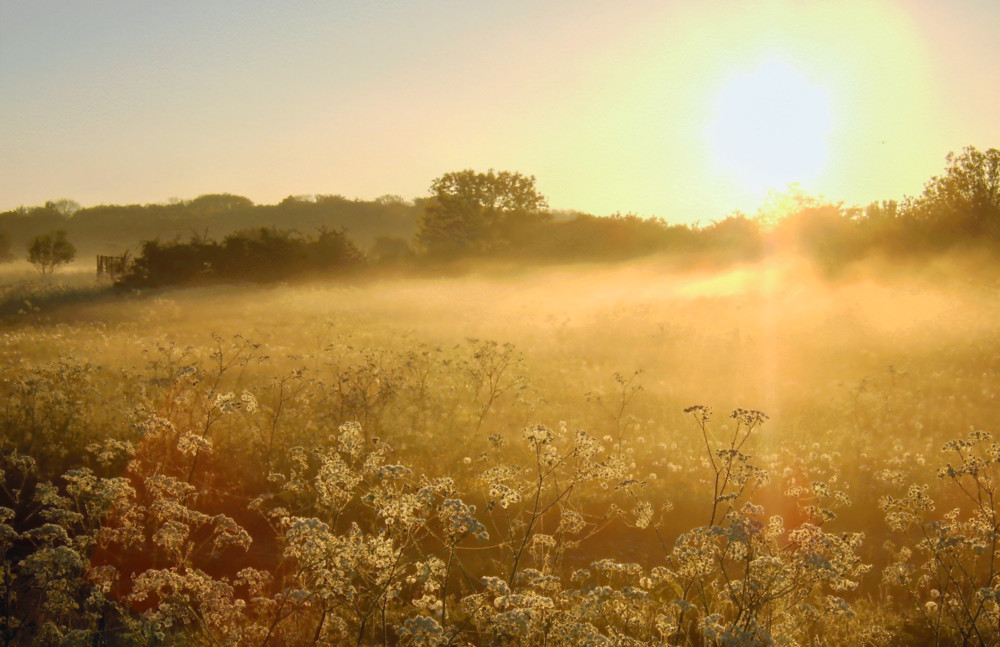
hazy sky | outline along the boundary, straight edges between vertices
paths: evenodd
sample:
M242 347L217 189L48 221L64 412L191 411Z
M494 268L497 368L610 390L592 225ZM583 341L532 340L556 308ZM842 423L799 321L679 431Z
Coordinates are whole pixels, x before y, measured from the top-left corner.
M426 195L432 178L456 169L511 170L534 175L552 207L605 215L617 211L706 223L736 208L751 209L764 189L764 177L799 181L807 191L855 204L919 193L926 179L943 170L945 153L970 145L1000 148L1000 1L911 0L610 2L594 0L421 1L183 2L0 0L0 210L68 197L82 204L156 202L214 192L237 193L261 203L275 203L287 195L328 193L369 199L389 192L409 198Z

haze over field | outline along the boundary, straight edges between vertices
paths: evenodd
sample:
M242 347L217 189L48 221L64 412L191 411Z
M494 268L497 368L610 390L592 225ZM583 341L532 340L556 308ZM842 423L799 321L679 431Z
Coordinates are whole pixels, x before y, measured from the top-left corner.
M20 594L6 615L15 644L32 644L41 631L106 637L109 644L146 644L150 630L197 644L259 645L273 632L288 644L338 643L452 633L468 644L577 644L574 635L630 635L634 644L703 644L705 617L765 640L776 635L836 645L961 644L962 631L993 632L1000 606L985 605L972 619L926 616L927 602L975 600L984 584L1000 577L977 549L995 533L984 520L993 504L964 497L968 487L991 488L999 468L988 432L1000 405L1000 291L995 257L965 252L906 266L879 260L854 263L832 279L805 256L775 255L725 268L681 271L670 258L533 267L479 261L463 273L164 288L129 298L102 293L91 299L24 305L0 335L0 446L6 489L0 492L8 572L4 585ZM768 594L764 601L745 604L729 584L737 576ZM100 604L83 604L97 575L106 578ZM949 542L938 548L921 540L933 530ZM387 614L385 624L364 622L372 612ZM386 581L400 586L399 595L383 596ZM330 610L313 600L320 593L337 604ZM43 587L56 575L68 590ZM282 601L292 594L306 596L289 608ZM261 577L251 590L238 578Z
M1000 78L1000 3L909 0L654 2L388 2L0 2L0 643L7 645L290 647L393 645L404 647L888 647L1000 645Z
M674 439L684 406L706 402L720 410L753 405L773 417L764 443L773 450L832 435L857 433L857 397L867 382L892 376L919 384L926 397L961 397L938 410L924 408L902 415L902 420L935 420L921 442L933 443L989 422L1000 403L999 347L1000 293L996 259L988 255L941 255L918 267L875 260L854 264L836 279L828 277L807 258L790 253L727 268L681 271L669 259L531 267L484 263L473 266L470 275L394 277L331 281L306 280L272 285L230 285L157 291L136 300L102 299L59 307L58 303L9 319L12 344L4 361L26 366L67 357L99 363L106 354L125 364L142 365L154 344L204 347L209 333L253 339L280 365L323 354L333 339L349 347L402 353L418 347L457 348L471 338L512 344L522 354L538 401L529 417L568 419L584 428L595 425L590 408L577 409L584 393L610 389L613 375L640 371L644 394L635 402L661 439ZM37 345L31 340L36 326L42 331ZM878 406L908 407L903 401Z

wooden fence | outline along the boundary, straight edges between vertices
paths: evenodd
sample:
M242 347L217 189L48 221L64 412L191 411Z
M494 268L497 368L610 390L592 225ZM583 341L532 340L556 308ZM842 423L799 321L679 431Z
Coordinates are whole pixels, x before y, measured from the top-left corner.
M106 277L114 280L125 274L128 270L132 260L127 252L121 255L113 256L98 255L96 258L98 278Z

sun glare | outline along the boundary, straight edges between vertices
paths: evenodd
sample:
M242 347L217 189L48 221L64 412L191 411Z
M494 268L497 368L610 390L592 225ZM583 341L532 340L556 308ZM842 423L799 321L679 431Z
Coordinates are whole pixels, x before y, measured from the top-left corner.
M826 140L831 123L827 93L823 88L812 84L791 67L779 61L768 61L751 72L734 76L718 95L708 133L717 164L750 190L761 193L772 187L779 188L794 182L805 182L818 175L826 162Z

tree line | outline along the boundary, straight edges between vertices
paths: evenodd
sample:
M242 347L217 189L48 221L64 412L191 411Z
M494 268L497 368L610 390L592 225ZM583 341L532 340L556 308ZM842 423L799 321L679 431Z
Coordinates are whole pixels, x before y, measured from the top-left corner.
M772 195L753 216L737 212L705 226L672 225L661 219L621 215L599 218L582 213L560 218L546 209L545 199L535 190L535 179L507 173L449 173L433 182L432 195L424 207L416 240L421 250L430 257L505 256L560 260L617 259L662 252L726 261L752 259L782 248L806 254L830 270L870 254L909 255L940 251L957 246L983 246L992 249L1000 245L1000 150L967 147L960 153L947 155L945 172L928 180L920 196L875 202L861 208L808 195L796 187Z
M56 200L34 207L21 207L0 213L0 229L7 243L8 253L20 254L35 237L59 230L65 231L82 256L119 253L125 249L137 250L144 241L184 239L191 237L222 237L234 232L270 227L311 233L322 227L329 229L347 229L358 244L367 247L379 236L388 235L409 238L414 235L422 205L420 200L408 201L399 196L388 195L372 200L355 200L336 195L312 195L290 196L276 204L255 204L246 197L224 193L203 195L190 200L173 199L165 204L101 205L83 208L73 200Z
M947 156L945 172L928 180L920 196L876 202L861 208L808 195L796 187L772 195L754 215L735 213L704 226L671 224L662 218L645 218L630 214L601 217L579 212L552 212L532 177L509 171L462 171L447 173L431 182L430 197L408 202L394 195L367 202L328 196L288 198L277 205L256 205L242 196L215 194L172 205L81 208L70 201L60 201L13 216L37 226L58 221L60 228L33 238L28 246L37 268L46 273L72 256L66 234L71 223L92 237L117 223L132 232L169 222L183 222L192 232L185 243L179 235L163 243L159 234L146 238L120 283L135 287L222 280L275 280L299 273L342 271L363 266L411 268L488 258L529 263L623 260L652 254L670 254L685 262L720 264L756 259L774 251L790 249L811 257L829 271L871 254L913 256L965 245L994 249L1000 244L1000 150L969 147ZM198 228L253 221L215 242ZM10 213L0 214L0 232L12 221ZM9 238L0 239L0 253L10 249ZM336 224L356 221L356 228ZM308 222L312 228L290 226Z

